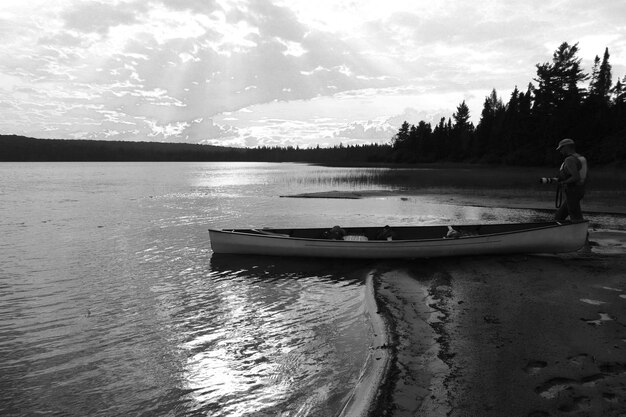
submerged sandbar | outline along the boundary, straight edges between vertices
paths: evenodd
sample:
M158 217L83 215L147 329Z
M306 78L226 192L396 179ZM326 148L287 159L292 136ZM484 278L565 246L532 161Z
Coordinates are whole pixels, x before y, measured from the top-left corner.
M415 198L419 198L429 203L480 207L493 207L513 209L524 209L544 211L555 210L554 195L533 195L530 191L526 192L519 191L513 192L508 192L504 190L464 189L444 188L429 188L420 190L370 190L348 191L334 190L286 195L281 195L282 198L338 199L394 198L406 201ZM592 213L626 215L626 201L612 201L608 203L604 197L598 201L591 198L582 200L583 212Z

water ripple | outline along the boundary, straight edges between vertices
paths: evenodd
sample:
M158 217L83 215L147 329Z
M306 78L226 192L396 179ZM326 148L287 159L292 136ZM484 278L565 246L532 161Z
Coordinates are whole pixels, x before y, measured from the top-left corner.
M380 189L394 172L387 170L336 169L292 164L10 164L0 165L0 188L3 192L0 221L0 414L10 416L33 415L91 415L325 416L338 414L358 378L369 348L370 329L363 310L364 276L371 266L363 262L304 260L217 256L211 253L207 227L317 226L433 223L444 219L475 221L526 218L534 214L518 210L467 208L429 204L419 199L325 200L280 199L280 195L336 189Z

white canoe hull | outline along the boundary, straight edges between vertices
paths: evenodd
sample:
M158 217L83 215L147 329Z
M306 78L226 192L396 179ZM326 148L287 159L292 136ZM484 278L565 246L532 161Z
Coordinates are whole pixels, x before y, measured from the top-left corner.
M476 255L524 253L558 253L575 251L583 246L587 238L588 222L574 224L540 223L530 224L526 230L517 225L517 230L452 238L444 238L354 241L302 238L276 234L269 232L260 233L253 229L248 231L236 230L223 230L209 229L213 253L289 256L344 258L367 258L372 259L395 258L425 258Z

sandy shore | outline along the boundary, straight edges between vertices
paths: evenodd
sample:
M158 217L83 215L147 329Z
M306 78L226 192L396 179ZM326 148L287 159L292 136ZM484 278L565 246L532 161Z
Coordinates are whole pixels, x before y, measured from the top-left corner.
M593 230L589 233L592 246L571 254L549 255L482 256L380 263L373 274L376 302L387 331L389 356L385 374L378 388L377 407L369 414L373 416L476 417L507 416L534 417L561 416L626 417L626 232ZM554 210L553 200L528 196L511 198L505 194L484 190L469 194L452 190L437 190L418 194L419 198L442 204L547 210ZM359 192L342 192L336 191L288 196L302 198L414 198L418 195L374 190ZM626 202L592 201L582 204L585 213L626 214Z
M381 403L376 415L399 416L626 416L626 232L600 232L590 234L595 246L588 250L565 255L473 257L406 262L401 264L381 264L375 279L376 296L389 329L392 358L386 382L380 388Z
M393 356L388 344L391 333L387 327L388 317L379 314L380 303L376 295L376 291L374 282L375 278L372 273L366 277L365 294L365 314L369 316L373 332L373 342L367 360L363 367L363 371L355 388L340 414L340 417L362 417L379 414L380 407L385 407L391 390L391 386L385 385L386 381L392 382L389 376ZM381 400L381 396L385 396L385 401Z

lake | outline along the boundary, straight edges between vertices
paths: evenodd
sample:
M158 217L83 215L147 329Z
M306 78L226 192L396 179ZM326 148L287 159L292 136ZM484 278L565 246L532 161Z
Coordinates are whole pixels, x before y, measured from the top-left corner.
M239 257L213 258L207 228L372 226L475 222L500 222L545 219L551 216L527 210L464 207L433 203L414 195L401 197L408 184L395 181L388 168L335 168L298 164L243 163L0 163L0 415L93 415L329 416L339 414L363 370L372 341L371 325L363 306L365 277L374 269L394 267L392 263ZM356 200L281 198L285 195L331 190L400 190L399 195Z

